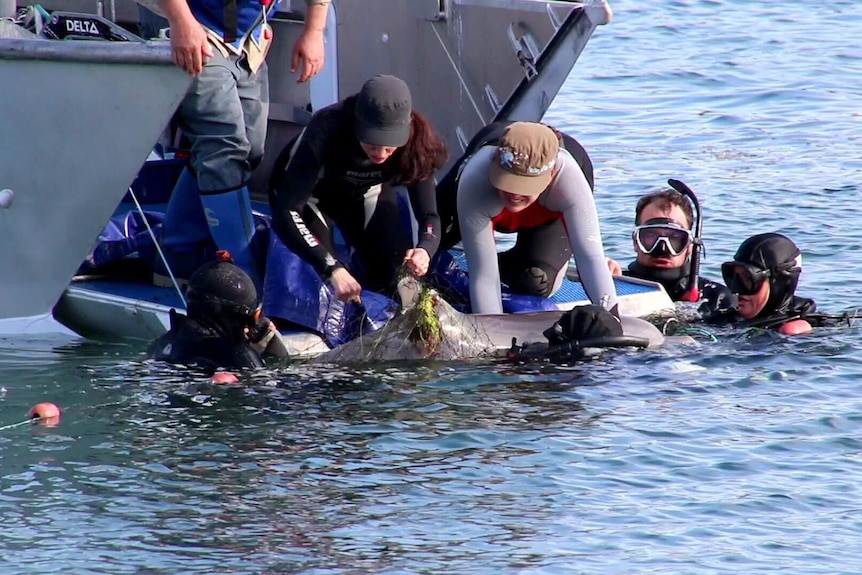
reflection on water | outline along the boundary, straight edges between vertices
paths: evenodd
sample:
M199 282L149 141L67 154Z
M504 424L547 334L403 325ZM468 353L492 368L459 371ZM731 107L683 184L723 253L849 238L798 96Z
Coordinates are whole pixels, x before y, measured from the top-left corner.
M22 421L33 404L49 400L64 408L62 425L53 429L27 425L0 430L0 574L43 573L578 573L795 573L855 573L862 436L859 328L826 330L793 340L725 333L694 348L629 351L580 366L559 367L478 362L369 365L365 370L302 366L244 376L244 386L215 388L201 378L144 361L142 345L30 339L0 339L0 427ZM834 0L810 4L736 1L645 3L618 0L613 24L599 30L547 118L582 140L596 164L597 197L608 255L628 262L635 199L674 176L693 186L705 210L706 276L719 277L719 265L749 233L778 230L791 234L806 255L799 293L815 298L824 312L859 307L858 208L860 192L858 49L862 3Z
M218 386L145 360L135 347L91 343L1 348L0 365L23 369L20 358L38 359L27 381L8 379L2 414L22 413L34 402L50 399L66 408L60 428L18 427L0 434L0 506L5 556L15 574L62 568L80 573L175 572L283 573L292 572L499 572L572 567L583 555L589 565L641 565L640 549L651 548L658 566L663 555L704 573L731 560L757 572L765 558L792 557L797 561L845 558L850 534L842 519L855 508L861 416L847 407L858 401L859 348L854 330L842 330L824 339L775 340L728 335L694 350L629 351L579 366L511 365L503 363L395 364L363 369L336 369L301 365L248 377L244 386ZM799 531L816 516L815 530Z

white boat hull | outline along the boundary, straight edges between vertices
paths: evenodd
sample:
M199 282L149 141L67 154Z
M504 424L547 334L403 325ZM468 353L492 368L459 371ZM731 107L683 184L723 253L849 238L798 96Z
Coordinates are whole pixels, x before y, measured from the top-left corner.
M121 295L122 287L111 288L108 284L81 282L72 284L66 291L55 309L55 317L67 326L74 326L75 331L85 336L95 336L99 338L153 340L167 331L169 327L169 314L172 307L180 308L177 302L171 301L176 296L168 289L161 290L161 303L140 298ZM618 286L625 286L632 289L618 291L631 293L622 293L618 297L620 313L625 316L640 317L655 315L673 308L673 303L659 284L631 278L617 279ZM286 345L292 357L297 358L313 357L330 350L322 338L312 333L294 331L284 333ZM505 349L511 344L511 335L502 334L491 342L499 349ZM563 311L590 301L559 302L558 308ZM560 314L542 312L531 314L523 314L525 320L530 316L537 316L558 318ZM542 319L544 328L550 327L553 320ZM541 330L533 329L535 338L541 336ZM485 322L493 322L492 316L483 316Z
M63 323L74 327L76 332L84 336L92 336L101 339L134 339L150 341L165 333L170 325L169 314L173 306L150 302L145 300L108 293L104 290L78 286L73 284L66 291L54 311L55 316ZM313 357L330 349L321 337L315 334L302 332L285 333L285 343L290 354L293 358Z
M5 271L0 292L0 319L39 317L50 313L128 188L187 89L191 79L172 64L168 47L162 44L76 41L61 42L32 38L0 38L0 107L3 117L0 138L0 266Z

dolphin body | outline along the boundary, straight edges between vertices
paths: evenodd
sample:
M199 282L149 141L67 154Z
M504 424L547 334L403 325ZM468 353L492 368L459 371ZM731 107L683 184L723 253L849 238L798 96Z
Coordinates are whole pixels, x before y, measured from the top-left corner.
M485 315L467 314L457 311L432 289L422 292L417 280L399 282L399 292L402 302L402 312L380 329L341 345L316 357L313 363L356 363L372 361L414 360L431 359L448 361L504 356L516 339L519 344L548 342L543 332L562 316L563 311L543 311L519 314L493 314ZM645 320L624 315L621 319L624 335L647 339L649 348L662 345L666 339L657 328ZM429 315L433 326L427 326Z

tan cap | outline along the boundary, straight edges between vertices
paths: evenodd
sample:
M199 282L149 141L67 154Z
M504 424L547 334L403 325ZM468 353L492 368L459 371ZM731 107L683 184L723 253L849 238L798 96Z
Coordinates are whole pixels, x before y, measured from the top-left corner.
M539 123L527 122L516 122L508 126L500 139L489 170L489 178L492 185L499 190L517 195L536 196L543 192L550 184L559 151L560 142L556 133L549 127Z

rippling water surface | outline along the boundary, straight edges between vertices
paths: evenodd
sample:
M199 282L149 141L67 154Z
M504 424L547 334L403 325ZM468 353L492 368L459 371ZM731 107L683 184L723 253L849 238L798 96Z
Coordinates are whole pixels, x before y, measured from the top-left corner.
M372 366L362 372L298 367L255 375L245 388L214 389L191 377L143 362L142 348L131 345L28 339L0 339L0 427L17 423L40 400L64 406L63 424L53 429L26 425L0 429L0 573L334 573L657 573L665 574L765 573L822 574L859 573L858 546L862 532L862 357L857 328L831 329L792 340L734 335L693 348L626 353L577 367L555 368L474 363ZM608 254L626 262L632 257L629 236L636 198L676 176L693 186L705 208L706 275L717 275L719 265L749 233L778 230L793 236L806 256L800 290L831 312L862 305L858 229L862 151L858 129L862 107L862 4L852 2L683 1L652 3L617 0L614 23L599 29L546 119L580 138L597 167L597 195Z

